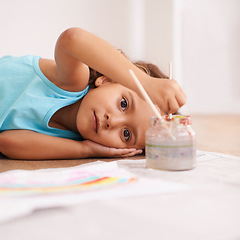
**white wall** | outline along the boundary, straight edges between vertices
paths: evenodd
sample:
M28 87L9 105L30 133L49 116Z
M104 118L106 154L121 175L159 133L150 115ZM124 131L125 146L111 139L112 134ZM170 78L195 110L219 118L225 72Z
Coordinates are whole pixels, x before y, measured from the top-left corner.
M188 96L188 104L191 111L196 113L221 112L240 112L240 32L240 23L239 18L240 0L122 0L23 0L10 0L6 1L0 0L0 27L1 31L0 48L0 56L8 54L18 55L33 54L40 55L44 57L53 58L55 42L60 33L67 28L73 26L82 27L100 36L115 46L124 50L131 59L141 58L156 63L168 75L168 64L170 60L174 61L173 69L175 77L184 88Z
M173 0L174 11L174 25L177 26L174 30L174 62L177 67L175 77L181 81L188 97L188 104L191 112L200 113L240 113L240 0Z
M145 26L146 30L145 31L146 44L145 46L146 50L145 59L157 64L165 74L169 75L169 62L173 60L173 48L172 50L173 42L173 32L172 27L173 23L173 19L172 0L145 0L146 18L145 16L146 21Z
M46 0L13 0L3 1L1 0L0 15L1 42L0 47L0 55L9 54L19 55L26 54L38 54L45 57L53 57L53 53L55 42L60 33L68 27L77 26L82 27L94 33L99 35L119 47L125 47L127 44L127 39L125 38L127 22L126 21L126 0L119 1L103 0L98 1L98 0Z

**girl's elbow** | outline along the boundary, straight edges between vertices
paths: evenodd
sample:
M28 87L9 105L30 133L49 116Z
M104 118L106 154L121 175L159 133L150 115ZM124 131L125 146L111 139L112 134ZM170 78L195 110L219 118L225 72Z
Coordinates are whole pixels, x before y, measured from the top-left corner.
M85 31L82 29L78 27L73 27L66 30L59 36L58 41L57 43L63 47L64 48L68 48L73 42L78 41L79 43L84 36Z

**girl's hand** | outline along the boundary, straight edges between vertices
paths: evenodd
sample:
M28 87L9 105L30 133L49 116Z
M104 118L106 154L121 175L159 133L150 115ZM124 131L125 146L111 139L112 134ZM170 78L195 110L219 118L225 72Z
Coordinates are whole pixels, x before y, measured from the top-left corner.
M151 78L144 82L144 87L145 89L148 93L152 101L160 108L161 112L161 114L175 113L181 107L186 103L186 96L184 92L178 83L174 80L156 78L150 77Z
M128 148L130 149L124 148L125 149L112 148L105 146L102 145L89 140L88 140L83 141L83 142L89 153L88 157L130 157L142 153L142 150L138 150L134 148Z

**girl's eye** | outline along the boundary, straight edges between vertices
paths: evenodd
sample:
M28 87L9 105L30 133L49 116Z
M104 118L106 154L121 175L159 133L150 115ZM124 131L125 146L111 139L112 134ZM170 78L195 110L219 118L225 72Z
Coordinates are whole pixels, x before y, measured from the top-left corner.
M125 111L128 106L128 103L126 99L124 98L122 98L120 104L122 110Z
M129 141L131 137L131 133L130 132L128 129L124 128L123 133L124 139L127 141Z

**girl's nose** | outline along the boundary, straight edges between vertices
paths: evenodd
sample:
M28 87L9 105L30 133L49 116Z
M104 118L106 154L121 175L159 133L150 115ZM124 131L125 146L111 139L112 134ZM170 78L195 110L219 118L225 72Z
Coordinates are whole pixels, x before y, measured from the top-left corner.
M122 125L124 120L123 119L121 116L117 115L109 114L105 114L106 123L105 128L106 126L106 129L112 128Z

